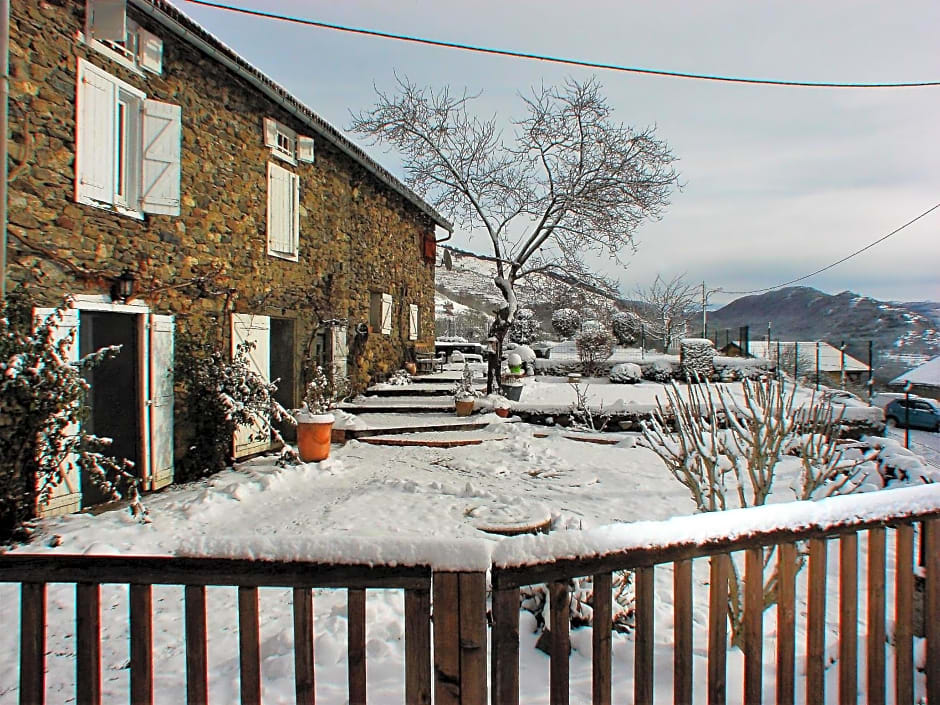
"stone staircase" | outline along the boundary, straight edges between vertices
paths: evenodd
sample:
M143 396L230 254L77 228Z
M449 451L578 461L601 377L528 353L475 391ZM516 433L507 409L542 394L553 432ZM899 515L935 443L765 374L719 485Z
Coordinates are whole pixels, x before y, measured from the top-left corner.
M462 372L461 368L437 373L414 376L410 385L377 384L367 389L364 394L353 401L339 405L340 410L356 417L355 423L339 424L334 429L334 441L344 442L355 439L372 444L402 446L449 447L480 444L485 440L499 440L500 435L476 433L493 423L503 423L507 421L491 412L475 412L469 417L456 417L453 389ZM485 380L477 379L474 384L481 393L485 393Z

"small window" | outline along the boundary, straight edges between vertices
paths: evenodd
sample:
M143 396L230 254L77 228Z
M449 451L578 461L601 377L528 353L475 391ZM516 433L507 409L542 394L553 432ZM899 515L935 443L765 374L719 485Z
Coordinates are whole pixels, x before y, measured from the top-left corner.
M142 69L158 74L162 73L163 42L160 38L143 28L126 16L125 0L88 0L86 4L86 18L85 39L92 47L115 61L133 69Z
M298 259L299 241L299 176L274 163L268 162L268 193L267 224L268 254L295 261Z
M298 161L305 162L314 162L314 154L313 139L309 137L299 136L296 132L279 122L271 118L264 118L263 122L264 138L265 145L271 148L272 155L295 166Z
M371 306L370 317L373 330L382 334L387 335L391 334L392 330L392 298L391 294L383 293L373 293L371 299Z

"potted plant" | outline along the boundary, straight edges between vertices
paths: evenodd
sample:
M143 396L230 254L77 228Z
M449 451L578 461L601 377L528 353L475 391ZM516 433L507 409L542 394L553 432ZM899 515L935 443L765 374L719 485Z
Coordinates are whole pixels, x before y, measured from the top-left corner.
M493 407L496 414L502 418L507 418L509 415L511 406L509 400L502 396L498 396L493 403Z
M465 362L461 380L459 380L454 390L454 396L456 412L457 416L468 416L473 412L475 398L479 395L473 384L473 372Z
M520 401L523 385L519 378L513 374L503 375L500 387L502 393L509 401Z
M343 386L324 373L322 367L317 366L306 388L302 408L296 412L298 453L302 462L320 462L329 456L333 422L336 420L331 412L341 395Z

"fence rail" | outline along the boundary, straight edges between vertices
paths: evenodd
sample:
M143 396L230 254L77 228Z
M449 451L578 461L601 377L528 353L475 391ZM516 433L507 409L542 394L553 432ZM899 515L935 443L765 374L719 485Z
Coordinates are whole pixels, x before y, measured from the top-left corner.
M877 493L860 511L855 503L832 500L803 504L821 517L816 521L792 522L792 505L739 510L732 517L739 528L732 537L720 535L728 517L690 517L677 539L669 521L623 526L632 538L611 549L619 535L604 534L597 550L566 535L506 538L495 550L490 571L491 635L488 654L487 574L479 570L461 572L437 570L431 565L344 565L236 558L81 556L46 554L0 554L0 582L21 583L19 703L46 703L47 583L75 583L76 703L101 702L101 584L129 585L130 701L153 703L153 585L183 585L187 702L209 702L207 645L206 586L237 587L241 703L261 703L260 587L290 588L292 596L296 702L312 705L315 698L313 588L334 588L347 590L349 703L366 703L366 592L378 588L404 591L405 701L410 704L511 705L520 702L520 597L524 586L546 583L551 626L548 694L553 705L569 703L569 580L582 577L593 578L592 702L609 705L614 679L611 628L613 609L612 584L617 571L631 571L635 587L633 653L634 702L648 703L663 695L655 679L657 574L671 568L673 702L690 703L696 688L705 688L708 704L729 701L727 677L729 622L743 645L743 685L729 700L762 703L765 672L773 666L776 703L793 703L800 688L806 702L855 702L862 686L870 703L884 703L890 686L896 703L914 703L917 672L913 649L915 596L923 594L924 678L928 703L940 702L940 494L935 486ZM694 683L695 587L695 566L707 561L707 659L704 682ZM838 693L825 692L827 601L833 599L839 627ZM765 582L775 568L776 644L773 655L764 651ZM805 644L798 644L799 568L805 561ZM886 647L889 607L893 609L893 641ZM859 609L864 610L866 632L858 634ZM789 513L790 525L779 526L772 518ZM805 675L796 671L798 655L805 659ZM735 623L728 606L743 605ZM837 570L826 570L831 548ZM862 671L858 658L860 642L865 651ZM889 564L893 568L894 582L886 586ZM872 510L883 499L885 510Z

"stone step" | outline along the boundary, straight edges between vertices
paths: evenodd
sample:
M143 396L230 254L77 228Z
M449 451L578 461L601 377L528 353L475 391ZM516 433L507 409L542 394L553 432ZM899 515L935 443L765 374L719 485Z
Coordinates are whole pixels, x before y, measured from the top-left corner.
M368 397L426 397L449 396L453 394L455 384L449 383L419 383L408 385L375 385L365 390L364 395ZM485 385L474 385L479 392L485 393Z
M488 427L493 420L471 421L456 423L446 423L422 425L394 426L390 427L380 426L361 429L334 429L334 440L341 442L352 440L366 440L378 436L389 436L420 433L440 433L476 431Z
M399 394L394 396L373 396L365 397L355 402L340 403L339 408L344 411L355 414L368 413L432 413L455 412L455 404L452 396L440 396L418 397L404 396Z

